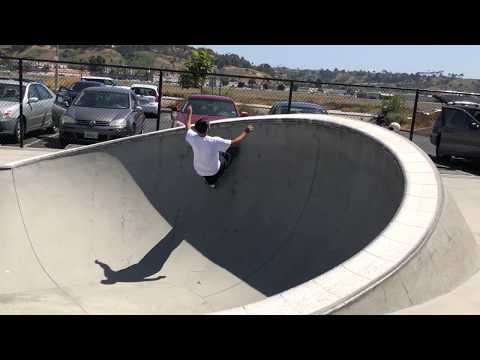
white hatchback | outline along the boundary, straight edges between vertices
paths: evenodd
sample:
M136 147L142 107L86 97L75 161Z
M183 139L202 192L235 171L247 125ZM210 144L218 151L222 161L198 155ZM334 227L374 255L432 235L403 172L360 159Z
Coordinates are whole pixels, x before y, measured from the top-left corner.
M159 94L158 87L154 85L144 84L133 84L130 88L137 96L138 101L139 99L139 104L142 108L146 116L157 116L158 112L158 108Z

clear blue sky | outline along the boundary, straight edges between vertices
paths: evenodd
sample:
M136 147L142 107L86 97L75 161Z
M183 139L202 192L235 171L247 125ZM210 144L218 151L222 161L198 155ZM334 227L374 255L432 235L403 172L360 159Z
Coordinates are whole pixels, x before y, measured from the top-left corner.
M273 66L286 66L291 68L312 69L334 69L382 71L414 73L421 71L438 71L442 70L446 73L463 73L466 78L480 78L480 46L464 45L192 45L196 47L207 47L218 53L235 53L256 64L267 63Z

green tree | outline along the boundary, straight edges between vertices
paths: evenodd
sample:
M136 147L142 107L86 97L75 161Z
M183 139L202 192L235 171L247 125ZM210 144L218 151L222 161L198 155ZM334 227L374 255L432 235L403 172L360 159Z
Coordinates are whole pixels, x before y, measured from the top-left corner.
M404 123L408 115L408 111L405 99L397 95L392 97L382 100L382 110L384 114L387 124L390 124L392 122L396 122L400 124Z
M192 51L190 58L186 60L184 64L186 69L190 73L182 73L179 79L179 83L182 88L203 88L206 78L205 72L206 73L212 72L215 67L214 58L207 50L203 49L197 49Z
M90 56L88 60L89 65L88 66L88 70L92 72L103 72L103 66L97 66L97 64L100 65L104 65L106 64L106 60L100 55L96 56Z

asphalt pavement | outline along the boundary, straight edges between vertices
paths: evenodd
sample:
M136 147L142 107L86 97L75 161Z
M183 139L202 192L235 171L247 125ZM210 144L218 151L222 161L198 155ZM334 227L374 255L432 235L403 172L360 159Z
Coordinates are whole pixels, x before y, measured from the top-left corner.
M43 130L33 131L27 134L24 140L24 148L40 148L61 149L58 138L58 132L54 134L49 134ZM162 112L160 120L160 129L171 128L171 119L170 112ZM157 118L147 118L145 123L144 132L146 133L156 131ZM16 147L20 147L19 144L15 144L14 140L10 137L5 136L0 138L0 146ZM67 148L77 147L82 145L71 144L66 147Z
M430 143L429 135L425 134L414 134L413 138L413 142L423 150L431 159L436 165L441 175L454 176L480 176L480 162L458 158L454 158L446 162L437 161L435 154L435 146ZM403 132L399 133L404 137L409 138L409 132Z

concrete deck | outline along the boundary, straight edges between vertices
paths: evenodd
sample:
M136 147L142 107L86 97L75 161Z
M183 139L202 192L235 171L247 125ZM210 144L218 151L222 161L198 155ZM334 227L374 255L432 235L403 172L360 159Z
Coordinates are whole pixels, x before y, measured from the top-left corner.
M256 131L241 147L239 157L213 191L193 172L191 151L183 139L184 129L169 130L42 156L37 160L10 164L0 171L0 224L2 231L0 261L0 314L198 314L216 312L256 314L279 313L297 314L328 313L347 304L347 312L366 313L398 309L451 289L477 269L476 254L461 218L450 197L443 208L443 195L435 168L428 157L403 137L370 124L326 115L289 115L266 118L250 118L217 124L211 128L214 135L233 137L249 122L256 122ZM436 264L458 264L452 277L437 271ZM452 221L440 228L434 227L445 208ZM459 264L458 258L470 260Z
M468 280L450 292L444 295L419 305L396 312L394 314L416 315L455 314L480 314L480 272L477 273ZM473 176L442 175L442 179L444 184L456 201L461 212L472 230L478 244L480 245L480 178Z
M14 147L2 146L0 148L0 167L7 165L10 163L18 161L23 160L29 159L36 156L58 152L60 150L50 149L44 149L26 148L22 149Z

